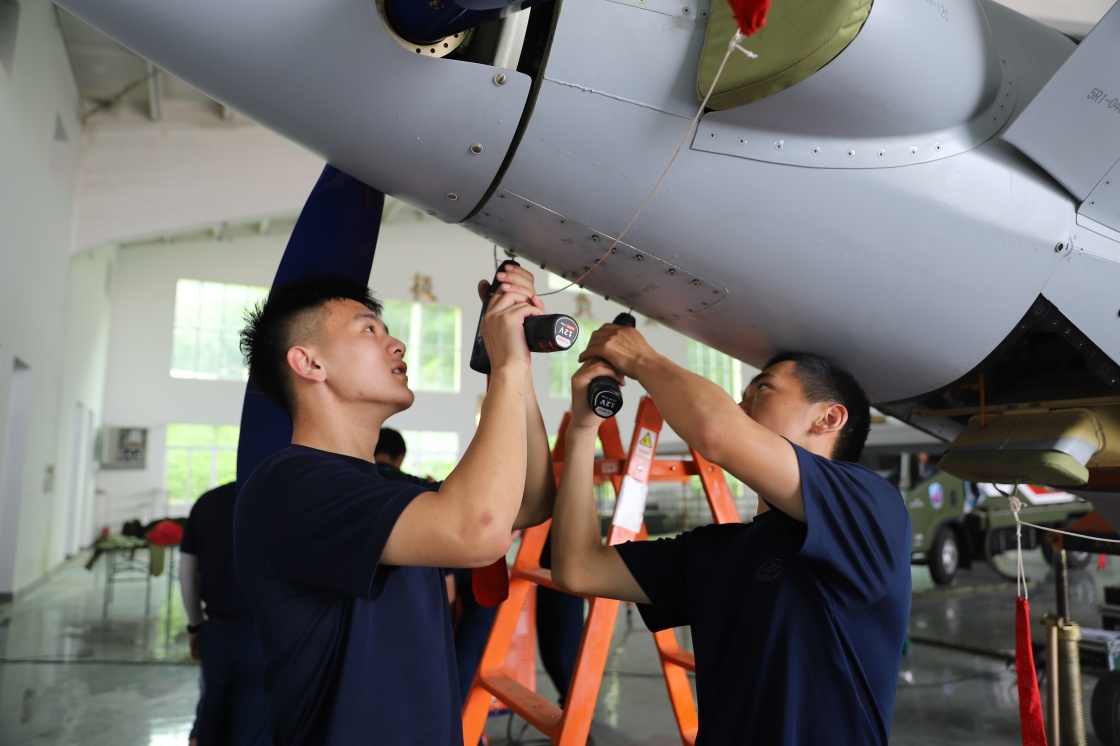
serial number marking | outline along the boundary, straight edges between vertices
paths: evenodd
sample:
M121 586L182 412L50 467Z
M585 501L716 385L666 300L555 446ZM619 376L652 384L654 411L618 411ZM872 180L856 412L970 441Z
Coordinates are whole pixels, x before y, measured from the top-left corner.
M936 0L925 0L926 4L933 8L937 15L945 21L949 20L949 8Z
M1105 106L1109 110L1113 111L1120 114L1120 95L1111 96L1104 90L1097 88L1093 88L1086 97L1088 101L1096 104Z

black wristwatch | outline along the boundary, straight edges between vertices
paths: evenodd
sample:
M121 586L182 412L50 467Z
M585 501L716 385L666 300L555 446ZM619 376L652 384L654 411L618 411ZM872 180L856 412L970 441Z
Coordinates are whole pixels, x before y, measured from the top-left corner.
M187 628L188 634L195 634L201 629L203 622L196 625L192 625L188 623Z

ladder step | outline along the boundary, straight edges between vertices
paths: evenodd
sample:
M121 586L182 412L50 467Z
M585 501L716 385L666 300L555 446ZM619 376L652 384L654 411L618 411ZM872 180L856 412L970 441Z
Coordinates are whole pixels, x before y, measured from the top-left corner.
M591 600L594 596L586 596L582 594L576 594L559 587L553 580L550 569L540 568L515 568L511 572L511 578L519 578L528 580L540 586L544 586L557 591L571 595L579 596Z
M559 588L552 579L551 570L543 568L520 568L514 567L511 572L511 578L519 578L528 580L538 585L550 588L559 591L566 592Z
M695 672L695 657L693 653L687 652L679 648L672 650L659 650L662 661L674 664L693 672Z
M548 734L558 726L564 713L554 704L507 675L499 672L480 673L478 677L479 684L538 730Z

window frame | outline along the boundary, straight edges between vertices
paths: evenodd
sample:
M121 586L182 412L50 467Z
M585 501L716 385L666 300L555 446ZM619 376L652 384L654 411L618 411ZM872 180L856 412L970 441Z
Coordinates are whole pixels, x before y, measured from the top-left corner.
M246 383L248 375L240 349L240 332L245 323L245 314L268 295L268 287L181 277L176 280L172 328L171 358L168 376L174 379ZM221 294L220 310L214 311L214 292ZM187 297L193 292L195 298Z
M382 319L386 324L390 335L404 342L406 349L405 360L408 364L410 388L414 391L455 394L461 392L462 326L462 311L459 306L390 299L382 299ZM455 316L448 334L441 334L438 342L425 337L437 324L432 324L432 317L425 319L426 312L445 312ZM402 333L399 322L399 315L408 312L407 329ZM434 382L430 376L432 370L439 371L439 380Z
M205 423L169 423L165 429L163 486L168 505L192 505L198 497L213 488L236 479L237 455L240 431L240 425L224 425ZM177 453L186 453L186 468L185 483L181 494L177 491L173 493L171 484L172 470L176 468ZM207 475L201 478L195 478L192 473L198 455L209 454ZM186 443L174 442L180 437L184 440L193 440L204 428L210 428L213 437L209 443ZM177 436L176 431L192 434L188 436ZM199 482L205 483L204 487L198 487Z
M744 389L743 382L743 364L738 360L718 350L693 339L689 338L687 342L686 357L688 370L717 384L733 398L738 401Z

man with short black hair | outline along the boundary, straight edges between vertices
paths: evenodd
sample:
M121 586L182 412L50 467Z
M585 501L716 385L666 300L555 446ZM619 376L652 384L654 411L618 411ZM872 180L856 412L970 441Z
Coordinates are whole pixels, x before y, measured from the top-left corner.
M765 744L887 744L910 606L910 519L900 493L874 472L856 463L869 431L870 404L858 381L840 365L816 355L788 354L773 358L748 386L739 405L718 386L657 354L634 328L606 325L593 334L572 383L573 408L552 526L554 580L570 591L637 602L652 631L691 624L695 653L699 726L696 745L738 743ZM587 403L587 388L593 377L635 377L649 393L672 429L704 456L758 492L758 511L752 523L705 526L670 539L603 547L592 492L595 443L600 420Z
M265 459L245 482L237 501L234 541L238 572L251 604L264 656L272 735L276 744L330 744L379 743L456 746L462 743L460 705L448 605L441 568L485 566L506 555L515 529L534 525L550 517L554 486L547 437L535 398L523 325L526 317L544 312L529 272L519 266L498 273L499 286L480 325L493 370L476 433L458 464L436 492L428 480L380 473L373 457L384 420L412 405L403 343L389 335L380 317L380 306L365 286L335 277L309 277L275 288L251 316L241 338L252 380L290 415L293 425L292 445Z
M374 455L376 463L389 466L399 471L407 454L406 442L400 432L392 428L381 427Z

